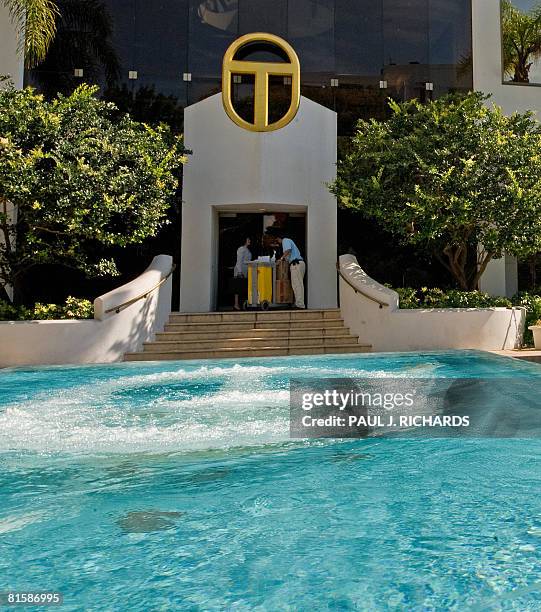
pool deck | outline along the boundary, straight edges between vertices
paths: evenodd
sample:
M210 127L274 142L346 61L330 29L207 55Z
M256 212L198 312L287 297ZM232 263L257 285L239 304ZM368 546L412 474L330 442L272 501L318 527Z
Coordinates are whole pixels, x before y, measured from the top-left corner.
M509 350L495 351L491 351L491 353L507 357L524 360L536 363L541 363L541 350L530 349Z

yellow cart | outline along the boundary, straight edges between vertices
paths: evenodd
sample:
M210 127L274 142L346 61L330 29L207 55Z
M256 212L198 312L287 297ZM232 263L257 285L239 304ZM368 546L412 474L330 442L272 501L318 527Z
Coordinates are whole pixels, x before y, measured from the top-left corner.
M259 308L266 310L273 306L273 291L275 280L275 263L268 261L262 261L256 260L248 263L248 299L246 305L247 308Z
M260 260L256 260L248 263L248 299L244 307L249 309L258 308L265 310L272 308L287 308L294 300L291 288L291 284L288 278L288 266L286 262L276 263L272 261Z

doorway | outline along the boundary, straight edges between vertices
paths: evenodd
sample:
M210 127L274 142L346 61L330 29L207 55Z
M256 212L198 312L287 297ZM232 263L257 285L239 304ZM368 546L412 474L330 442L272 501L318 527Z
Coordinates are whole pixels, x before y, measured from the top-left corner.
M246 238L251 238L251 247L252 259L267 255L272 256L275 251L276 259L282 255L281 249L274 244L272 239L265 235L265 229L274 226L284 230L295 242L304 256L306 252L306 213L265 212L257 213L250 213L220 212L218 216L218 249L217 310L232 310L234 297L231 280L233 277L237 254L237 249L245 243Z

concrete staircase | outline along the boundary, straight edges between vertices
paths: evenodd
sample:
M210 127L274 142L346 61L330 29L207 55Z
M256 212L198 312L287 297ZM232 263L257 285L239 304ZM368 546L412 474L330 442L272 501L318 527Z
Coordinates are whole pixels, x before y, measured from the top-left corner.
M154 341L145 343L142 352L125 354L125 359L131 361L253 357L320 354L371 352L371 346L359 343L358 337L351 335L349 329L345 327L339 309L326 310L310 310L206 313L198 314L172 313L163 333L157 333Z

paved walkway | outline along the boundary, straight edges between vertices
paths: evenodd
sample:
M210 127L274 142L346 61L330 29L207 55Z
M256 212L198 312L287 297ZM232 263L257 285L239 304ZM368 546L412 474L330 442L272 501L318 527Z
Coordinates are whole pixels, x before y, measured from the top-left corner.
M510 357L523 360L537 363L541 363L541 351L539 350L531 349L527 349L515 350L495 351L491 351L492 353L503 356Z

